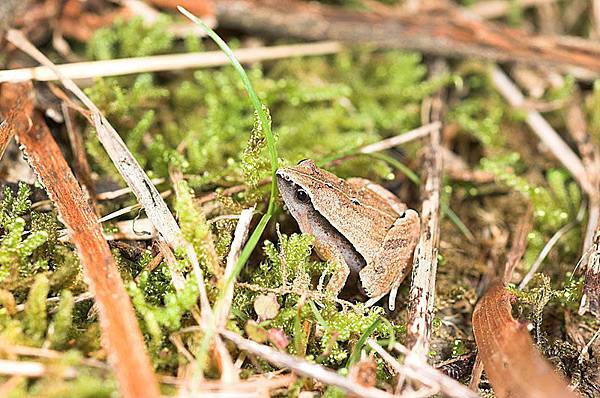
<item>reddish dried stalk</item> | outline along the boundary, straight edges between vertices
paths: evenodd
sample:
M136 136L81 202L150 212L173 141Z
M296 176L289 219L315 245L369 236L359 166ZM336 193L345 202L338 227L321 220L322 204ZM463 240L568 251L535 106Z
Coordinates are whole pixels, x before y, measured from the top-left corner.
M130 301L109 247L103 237L96 217L44 121L41 115L37 114L32 115L33 125L31 131L24 130L16 131L16 137L23 146L29 162L43 184L62 218L77 249L90 289L93 293L99 310L100 322L103 334L103 343L107 349L124 397L160 397L158 385L145 349L143 339ZM29 95L24 86L7 85L2 86L22 91L23 96Z
M0 85L0 114L6 118L0 125L0 159L1 159L12 137L17 131L26 132L31 128L31 121L30 116L33 111L33 103L32 92L26 88L31 86L27 82L10 86L4 85Z
M570 390L565 380L557 374L551 365L542 356L536 348L525 324L517 322L511 315L511 301L513 297L499 281L493 285L483 297L473 313L473 329L476 341L486 373L497 397L542 398L577 398L577 394Z

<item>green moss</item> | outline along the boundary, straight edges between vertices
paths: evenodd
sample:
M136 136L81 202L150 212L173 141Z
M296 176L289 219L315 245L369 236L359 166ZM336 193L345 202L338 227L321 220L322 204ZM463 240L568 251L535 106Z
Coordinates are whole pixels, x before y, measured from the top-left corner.
M52 348L57 349L65 348L68 339L72 331L73 319L72 315L74 304L74 299L72 293L68 290L63 290L61 294L59 303L52 321L48 330L48 340Z
M172 22L163 15L154 24L146 24L142 17L135 17L126 21L120 18L110 27L98 29L87 45L87 53L89 58L96 59L111 59L118 58L147 56L161 53L171 49L173 42L173 36L167 29Z
M163 329L168 332L176 330L181 327L181 318L196 304L199 294L196 281L193 277L187 279L183 289L177 292L173 291L169 291L162 297L163 305L154 305L147 302L144 296L143 292L148 282L147 276L141 278L139 286L132 282L127 285L128 290L135 308L144 321L146 331L151 335L154 346L159 347L164 338Z
M47 327L47 322L46 301L49 290L49 282L45 275L38 275L35 280L29 292L28 298L25 306L24 319L24 329L27 335L34 341L39 342L43 341Z

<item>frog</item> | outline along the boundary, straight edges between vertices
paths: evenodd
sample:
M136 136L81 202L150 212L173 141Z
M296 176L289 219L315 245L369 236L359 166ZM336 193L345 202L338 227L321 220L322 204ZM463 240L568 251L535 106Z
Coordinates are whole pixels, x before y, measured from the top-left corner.
M276 183L284 204L298 224L302 233L314 236L314 249L322 260L340 265L329 279L326 289L337 296L349 284L357 284L356 288L365 295L367 306L373 305L389 293L388 309L394 311L398 289L412 268L413 255L420 235L420 218L418 212L410 208L386 188L367 179L355 177L343 179L330 172L318 167L312 159L304 159L295 166L281 168L276 171Z

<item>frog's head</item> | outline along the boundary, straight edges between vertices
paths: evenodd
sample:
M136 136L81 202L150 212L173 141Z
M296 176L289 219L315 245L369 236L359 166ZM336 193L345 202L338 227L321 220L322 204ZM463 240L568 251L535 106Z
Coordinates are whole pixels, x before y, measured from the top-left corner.
M311 176L317 168L312 160L302 160L297 166L282 168L277 171L276 176L278 189L286 206L290 212L297 220L313 208L311 201L312 195L314 191L314 182L311 181Z

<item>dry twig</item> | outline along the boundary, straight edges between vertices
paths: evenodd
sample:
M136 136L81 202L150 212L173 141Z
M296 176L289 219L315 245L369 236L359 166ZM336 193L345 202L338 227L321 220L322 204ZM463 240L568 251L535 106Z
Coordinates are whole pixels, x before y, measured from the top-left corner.
M17 361L0 359L0 374L4 375L19 376L35 378L43 377L51 373L53 376L65 378L75 378L77 375L77 371L72 367L68 367L59 372L49 370L46 365L39 362L27 361Z
M514 61L531 65L552 65L566 70L574 66L597 75L600 71L600 50L589 40L583 40L586 44L585 49L571 41L550 36L534 35L529 32L484 21L470 11L450 6L424 7L418 13L369 13L314 3L309 3L293 0L265 0L258 2L250 0L215 0L217 18L221 27L239 29L279 37L285 36L301 38L307 40L337 40L349 43L368 43L391 48L400 48L449 57L473 57L491 59L500 62Z
M411 286L409 294L408 325L408 337L409 346L425 358L429 350L429 341L431 333L431 323L433 319L433 307L435 295L435 283L437 271L437 260L439 237L440 192L443 167L442 153L440 149L441 145L441 137L440 127L431 133L431 143L425 156L423 168L428 173L422 192L421 230L419 240L414 255ZM441 98L437 97L432 102L431 114L426 117L432 117L437 122L440 117ZM441 64L435 64L441 68Z
M471 12L485 19L491 19L504 16L511 11L511 9L516 5L506 0L488 0L486 1L481 1L474 4L468 8ZM539 6L540 5L551 4L556 2L556 0L520 0L516 6L523 8Z
M600 226L598 226L594 234L592 245L584 255L582 261L586 264L585 281L582 298L579 310L579 314L582 315L588 311L592 313L598 318L600 318Z
M359 153L364 154L368 154L378 152L404 144L419 138L425 137L428 135L437 131L441 128L441 122L435 120L434 122L427 124L402 134L397 135L360 148Z
M578 102L574 101L568 109L566 119L567 128L577 145L580 153L583 165L586 170L591 186L592 192L588 192L589 200L589 209L588 222L584 239L583 251L586 252L591 245L597 226L598 219L600 216L600 150L594 143L589 135L585 116Z

